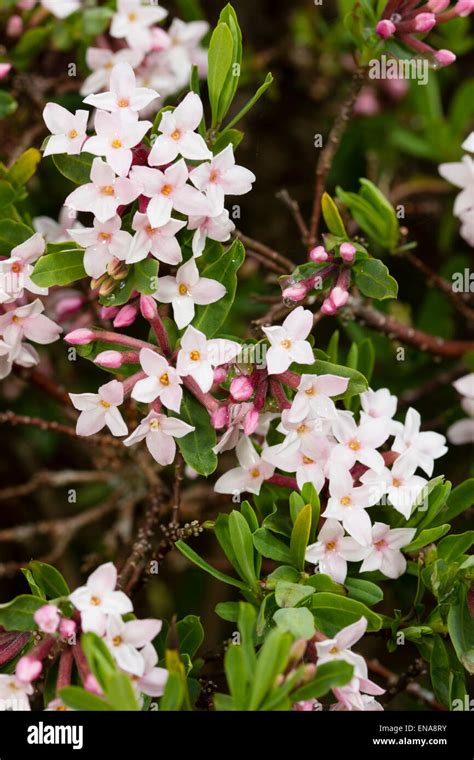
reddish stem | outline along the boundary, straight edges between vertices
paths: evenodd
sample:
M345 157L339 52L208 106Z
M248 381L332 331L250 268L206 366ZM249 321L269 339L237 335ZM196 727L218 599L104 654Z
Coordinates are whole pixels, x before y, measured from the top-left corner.
M61 654L59 664L56 687L58 691L62 688L69 686L71 683L71 678L73 658L73 650L68 646Z

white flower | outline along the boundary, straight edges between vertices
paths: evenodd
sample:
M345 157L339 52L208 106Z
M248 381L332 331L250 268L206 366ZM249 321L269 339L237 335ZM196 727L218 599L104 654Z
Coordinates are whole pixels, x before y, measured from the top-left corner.
M344 583L347 573L347 561L360 561L367 553L367 549L350 537L344 535L344 529L337 520L327 519L319 532L317 541L307 547L305 557L307 562L318 565L319 572L329 575L336 583Z
M120 668L129 673L141 677L145 672L145 661L142 655L138 650L149 644L158 634L162 627L162 621L153 619L132 620L125 622L117 615L110 615L107 620L106 635L106 641L113 656Z
M0 711L28 711L31 709L27 695L33 694L34 688L32 684L20 681L15 675L0 674Z
M72 603L81 613L81 623L83 631L91 631L101 636L105 633L108 615L120 615L132 612L133 604L124 592L115 590L117 579L117 571L113 563L109 562L98 567L89 577L85 586L80 587L70 594L69 598Z
M434 467L434 459L444 456L448 449L445 445L446 440L444 436L438 433L430 431L420 432L421 419L419 414L414 408L410 408L407 412L404 425L398 422L394 423L397 433L392 446L392 450L401 454L409 450L414 458L416 458L419 467L431 478Z
M128 431L118 407L123 401L123 384L116 380L112 380L99 388L98 393L69 394L74 407L81 411L76 426L76 433L81 436L89 436L98 432L106 425L114 436L127 435Z
M140 195L140 188L130 179L122 177L117 178L112 168L100 158L95 158L92 164L91 171L91 183L77 187L66 199L64 204L77 211L87 211L93 213L100 222L106 222L116 215L117 208L122 205L128 205Z
M88 152L98 156L104 156L108 165L121 177L126 177L131 167L133 156L131 148L140 143L148 130L153 124L148 121L139 121L138 114L132 111L119 111L111 113L104 111L97 111L95 116L94 125L97 135L88 138L85 148Z
M116 51L106 48L100 48L88 47L86 53L86 61L87 65L92 71L83 84L80 91L82 95L88 95L99 91L109 86L111 72L116 64L124 62L128 63L134 68L138 67L143 60L144 54L142 51L126 48Z
M470 373L455 381L453 385L458 392L462 395L461 405L464 411L467 413L468 417L457 421L450 426L447 431L447 436L450 442L455 445L460 445L470 443L474 443L474 373Z
M182 329L191 322L195 314L195 304L202 305L213 303L223 298L227 291L224 285L214 280L200 276L194 259L190 259L177 270L176 277L166 276L158 279L158 286L156 291L153 295L156 300L163 303L171 303L173 307L173 315L178 328Z
M260 457L250 441L247 437L243 437L236 446L236 453L240 466L230 470L219 478L214 486L214 490L218 493L225 493L229 494L240 493L247 491L254 494L258 494L264 481L271 477L274 471L274 467Z
M353 479L349 471L340 466L333 466L330 471L329 490L330 496L328 500L326 509L321 516L341 521L346 531L361 544L366 545L370 542L371 534L371 521L365 509L374 505L379 499L379 493L374 493L375 489L366 486L354 487Z
M156 3L141 4L141 0L117 0L117 11L113 17L110 29L110 35L116 38L125 39L130 48L146 51L150 50L152 42L152 38L150 27L164 19L168 12Z
M207 238L217 241L222 242L229 240L231 233L235 230L235 225L229 218L229 213L225 208L222 213L214 217L208 216L189 216L187 229L195 231L192 242L192 246L193 256L196 258L200 257L203 253Z
M79 110L72 114L61 106L55 103L47 103L43 112L43 117L46 125L52 134L47 143L44 149L43 156L62 153L73 154L79 154L87 137L87 124L90 113L86 110Z
M172 111L165 111L162 115L158 129L160 133L155 140L148 159L150 166L161 166L171 163L179 155L190 160L201 160L212 157L212 153L207 147L203 137L195 132L202 119L203 109L201 100L197 94L190 92L178 106Z
M175 265L181 262L182 258L181 248L175 236L179 230L185 226L186 222L174 219L159 227L152 227L147 214L136 212L133 219L132 227L137 233L132 239L125 259L127 263L134 263L143 260L150 253L158 260L171 265Z
M183 437L196 429L181 420L151 411L142 421L129 437L122 442L127 446L131 446L145 439L147 447L152 457L160 464L164 466L173 463L176 452L176 445L174 439Z
M48 288L36 286L30 278L34 268L33 264L45 251L45 242L41 234L37 233L24 242L12 249L10 258L0 261L0 303L10 302L22 296L25 289L30 292L39 295L48 295Z
M330 397L342 394L346 391L349 382L348 378L341 377L332 374L318 375L303 374L291 407L288 414L288 420L292 422L298 422L302 420L308 415L330 419L335 419L337 415L335 405Z
M211 216L216 216L224 211L224 203L225 195L242 195L252 190L252 184L256 179L255 175L244 167L236 165L231 143L225 149L211 159L212 161L201 164L191 171L190 180L197 188L205 193L209 200L211 209Z
M379 570L386 576L392 579L400 577L406 571L406 559L400 551L400 548L410 543L413 539L416 533L416 528L403 528L391 530L389 526L380 522L376 522L372 528L372 539L359 572L366 572Z
M131 396L137 401L149 403L159 398L165 407L179 413L182 397L181 379L176 369L171 366L163 356L148 348L143 348L139 355L140 363L147 377L137 382L134 386Z
M188 326L180 341L180 349L178 353L176 367L180 376L191 376L203 392L208 392L212 386L214 374L213 368L230 362L236 357L240 350L240 345L236 342L224 339L215 339L207 340L204 334L192 326Z
M92 94L85 98L84 103L91 105L99 109L112 112L137 112L143 109L160 96L155 90L136 86L136 78L132 67L129 63L123 62L114 66L110 76L110 91L98 94Z
M140 652L144 665L143 675L137 680L137 684L140 691L149 696L161 696L164 692L168 676L168 671L163 668L156 667L158 660L158 655L153 645L147 644Z
M413 505L417 500L427 482L424 478L414 475L417 468L417 461L408 450L406 453L396 459L391 469L385 468L378 472L369 470L360 477L360 481L365 485L372 486L376 495L380 498L386 493L390 502L406 519L410 517Z
M268 374L279 374L287 370L292 362L311 365L314 361L313 351L310 344L305 339L311 331L313 323L313 313L300 306L293 310L286 318L281 326L262 327L271 344L266 353L266 361Z
M121 219L118 215L105 222L101 222L96 218L93 223L93 228L69 229L68 233L73 241L85 248L83 263L86 273L93 278L99 278L106 270L109 263L115 258L124 260L133 239L129 233L121 229Z

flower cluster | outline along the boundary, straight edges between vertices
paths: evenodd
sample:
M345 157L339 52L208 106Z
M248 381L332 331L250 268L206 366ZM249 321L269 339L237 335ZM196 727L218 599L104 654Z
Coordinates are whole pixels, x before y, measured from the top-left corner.
M461 191L456 198L454 206L454 214L460 219L461 223L460 234L466 241L470 245L474 247L474 161L472 157L465 154L461 162L442 163L439 167L439 172L441 176L452 184L461 189ZM474 132L469 135L462 145L463 150L474 153Z
M466 17L474 11L474 0L459 0L450 8L450 0L430 0L426 3L415 0L408 2L401 0L388 0L382 14L381 19L376 26L376 33L384 40L395 36L408 47L417 53L431 57L436 65L446 66L454 62L457 58L452 51L446 49L436 50L420 39L415 35L428 33L438 25L457 17Z

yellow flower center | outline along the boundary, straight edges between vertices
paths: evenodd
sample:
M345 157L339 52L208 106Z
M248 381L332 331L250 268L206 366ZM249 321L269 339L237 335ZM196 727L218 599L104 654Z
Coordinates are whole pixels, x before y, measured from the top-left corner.
M393 486L397 488L399 488L402 484L402 480L401 480L397 478L393 478L392 481Z
M330 654L336 654L340 651L339 650L337 646L333 646L329 651Z
M303 457L303 463L306 464L310 464L314 463L314 460L309 457L305 455Z
M382 539L380 540L374 544L377 549L381 549L385 547L386 545L386 543L384 539Z
M181 131L178 129L177 129L170 134L172 135L170 135L173 140L179 140L181 136Z
M12 264L11 268L11 272L13 273L17 273L21 272L21 266L19 262Z
M145 228L145 232L149 235L154 235L156 230L157 229L153 228L150 224L147 224Z
M122 98L117 101L117 105L121 108L125 108L129 106L129 100L125 98Z
M108 402L104 400L100 400L100 405L105 409L106 409L110 408L111 404Z
M107 186L103 186L101 189L101 194L104 195L109 196L113 196L115 192L113 186L109 185Z
M287 349L288 349L291 347L292 343L290 339L283 339L280 344L282 348Z
M136 21L138 17L136 13L132 12L131 11L128 15L128 20L133 23L134 22Z
M78 137L78 132L74 129L73 129L69 131L68 135L69 139L73 140L74 139Z
M260 476L260 470L257 468L253 468L250 473L253 478L256 478Z
M15 323L19 323L21 322L21 318L16 315L15 314L12 318L12 322Z
M168 184L167 184L163 186L161 190L161 194L168 196L172 191L172 186Z
M98 606L101 604L101 600L100 598L96 596L92 596L90 600L90 604L94 606Z
M315 390L313 386L311 386L311 387L305 390L305 394L309 396L313 396L315 394Z
M116 635L118 636L113 637L112 642L115 647L116 645L116 647L121 645L123 640L121 636L120 635Z
M121 140L117 139L114 139L111 144L114 149L118 149L122 147L122 143Z
M190 352L189 356L192 361L198 361L200 358L200 352L196 350L194 350Z
M352 451L356 451L360 450L361 446L359 441L356 439L354 439L350 441L348 445L349 447Z
M186 295L188 292L188 290L187 286L183 283L181 284L180 284L178 289L181 296L182 295Z
M340 499L340 501L341 505L346 506L347 506L351 504L351 500L350 497L346 496L345 496Z
M212 170L209 176L209 181L211 182L215 182L218 180L219 174L217 170Z
M169 385L170 381L169 378L168 373L164 372L159 379L161 384L166 386Z
M111 239L111 234L107 232L101 232L99 233L99 237L103 242L110 241Z
M160 420L154 419L149 422L149 427L153 430L158 429L160 426L160 422L158 421Z
M336 546L336 542L335 541L331 541L326 544L326 550L328 551L332 551L334 550Z
M302 434L306 432L308 428L307 427L303 422L302 424L298 426L297 431L298 433Z

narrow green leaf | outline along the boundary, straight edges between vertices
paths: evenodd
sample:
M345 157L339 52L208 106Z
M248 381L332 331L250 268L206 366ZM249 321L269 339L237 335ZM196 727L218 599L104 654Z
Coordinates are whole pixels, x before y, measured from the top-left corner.
M210 565L204 560L185 543L181 540L178 540L175 544L175 546L180 552L201 569L207 572L214 577L222 582L236 587L242 590L246 590L246 585L240 581L217 570Z

